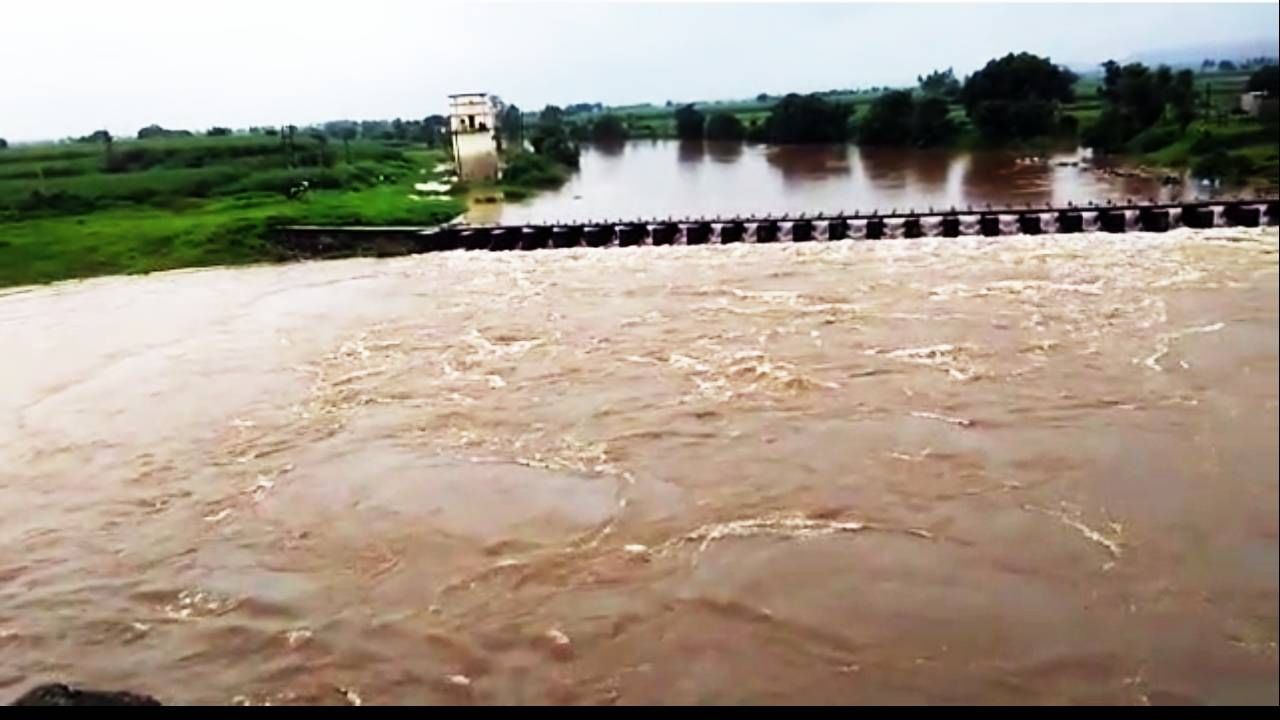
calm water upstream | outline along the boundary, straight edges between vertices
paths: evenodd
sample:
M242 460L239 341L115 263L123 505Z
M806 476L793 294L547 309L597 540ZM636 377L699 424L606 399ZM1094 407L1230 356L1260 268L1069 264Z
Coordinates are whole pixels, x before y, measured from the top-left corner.
M1150 198L1172 199L1195 195L1200 189L1190 186L1164 187L1153 178L1111 176L1089 168L1090 156L1081 151L1059 152L1033 162L1021 162L1018 154L1005 151L954 152L945 150L873 149L850 145L780 146L659 140L628 142L613 146L585 146L580 169L565 186L518 203L474 205L467 218L474 222L528 222L585 219L814 212L963 206L1005 206Z
M1277 231L1225 230L1150 234L437 254L109 278L0 293L0 633L0 701L53 679L153 693L168 703L1168 703L1278 702ZM942 163L934 180L903 179L903 197L921 181L963 195L967 166ZM729 199L792 198L803 182L769 167L770 191ZM709 184L722 167L709 157L676 167ZM660 201L620 183L607 203ZM845 182L866 183L871 171L860 160ZM588 155L591 174L612 161Z

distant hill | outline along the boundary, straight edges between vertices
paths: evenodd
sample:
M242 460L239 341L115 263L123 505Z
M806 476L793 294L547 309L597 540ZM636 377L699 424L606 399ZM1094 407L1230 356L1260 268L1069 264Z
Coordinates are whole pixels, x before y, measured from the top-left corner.
M1237 63L1244 59L1263 56L1276 58L1278 41L1275 37L1266 39L1262 38L1245 41L1226 43L1209 44L1140 52L1118 59L1119 62L1141 62L1148 65L1166 64L1175 67L1199 67L1204 59L1223 60L1230 60Z
M1108 58L1100 58L1093 61L1079 60L1063 62L1064 66L1082 76L1101 75L1101 64L1111 58L1122 64L1138 62L1151 66L1165 64L1177 69L1182 68L1199 69L1204 59L1227 60L1237 63L1249 58L1263 57L1276 58L1280 53L1277 48L1280 39L1275 38L1259 39L1226 43L1210 43L1144 51Z

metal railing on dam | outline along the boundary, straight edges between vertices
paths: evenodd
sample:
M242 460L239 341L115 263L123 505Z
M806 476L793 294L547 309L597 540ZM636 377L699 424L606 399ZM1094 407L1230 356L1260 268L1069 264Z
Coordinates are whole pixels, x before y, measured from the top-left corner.
M532 250L549 248L646 246L860 240L899 238L1063 234L1087 232L1164 232L1173 228L1252 227L1280 224L1280 198L1236 198L1174 203L1151 202L1010 208L955 209L785 216L645 219L508 225L449 225L432 227L286 226L276 229L274 240L285 250L306 257L346 255L394 255L457 250Z

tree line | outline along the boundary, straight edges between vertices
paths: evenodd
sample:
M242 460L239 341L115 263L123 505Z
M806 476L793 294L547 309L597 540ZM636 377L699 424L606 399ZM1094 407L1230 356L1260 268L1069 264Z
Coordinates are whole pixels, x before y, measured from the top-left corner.
M1227 59L1218 60L1207 58L1202 61L1200 68L1202 72L1210 72L1216 70L1220 72L1234 72L1242 70L1250 70L1271 65L1276 65L1278 61L1276 57L1259 56L1257 57L1247 58L1237 63Z
M930 147L950 143L961 129L960 120L967 119L979 140L991 145L1056 136L1081 138L1086 145L1105 151L1117 151L1154 128L1164 128L1162 139L1169 140L1171 133L1185 133L1192 122L1207 115L1213 107L1206 87L1202 93L1191 70L1174 71L1166 65L1152 68L1140 63L1104 62L1097 95L1102 112L1087 128L1080 128L1075 114L1063 111L1076 101L1077 74L1047 58L1023 52L994 59L961 81L950 68L917 77L917 88L882 91L860 112L850 103L832 99L829 93L787 94L771 106L766 117L745 122L736 114L725 111L705 111L692 104L674 106L672 117L676 136L681 139L738 140L773 143L817 143L853 141L866 145ZM613 142L628 137L628 125L622 117L606 112L569 128L570 137ZM1259 58L1245 89L1276 94L1278 67Z
M996 58L961 81L950 68L918 76L915 89L875 89L877 94L862 112L840 97L858 93L838 90L781 96L757 95L756 101L775 100L766 116L745 122L737 114L722 110L703 111L693 104L671 104L675 133L678 138L779 143L841 142L851 140L867 145L931 147L951 142L960 130L959 118L966 118L982 142L999 143L1056 135L1080 136L1085 144L1103 150L1118 150L1157 127L1179 133L1211 110L1210 99L1196 88L1194 72L1132 63L1105 62L1097 94L1103 108L1096 121L1086 128L1077 128L1074 115L1063 113L1063 107L1075 101L1076 74L1044 57L1023 52ZM517 106L507 106L501 120L503 139L518 151L528 142L535 152L568 167L576 167L580 141L618 142L632 134L627 121L598 103L575 103L563 108L549 104L528 123ZM305 133L342 141L347 149L354 139L424 143L433 147L448 147L448 120L443 115L432 115L419 120L338 120L305 129ZM1258 57L1237 62L1205 59L1201 69L1227 71L1253 68L1246 89L1276 95L1278 76L1274 58ZM138 139L194 136L191 131L167 129L154 124L138 130ZM101 129L77 141L110 144L110 133ZM249 134L280 136L283 131L274 127L250 127ZM214 127L204 133L209 136L232 135L230 128ZM8 145L0 138L0 150Z

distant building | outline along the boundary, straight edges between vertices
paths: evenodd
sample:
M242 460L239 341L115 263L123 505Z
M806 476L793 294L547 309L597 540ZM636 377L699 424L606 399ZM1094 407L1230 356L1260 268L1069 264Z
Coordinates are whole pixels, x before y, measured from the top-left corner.
M1280 112L1280 98L1269 97L1263 92L1243 92L1239 98L1239 109L1250 115L1263 119L1275 119Z
M497 180L500 176L499 154L502 149L498 125L502 109L498 100L486 93L465 93L450 95L450 130L458 177L463 181L478 180Z

